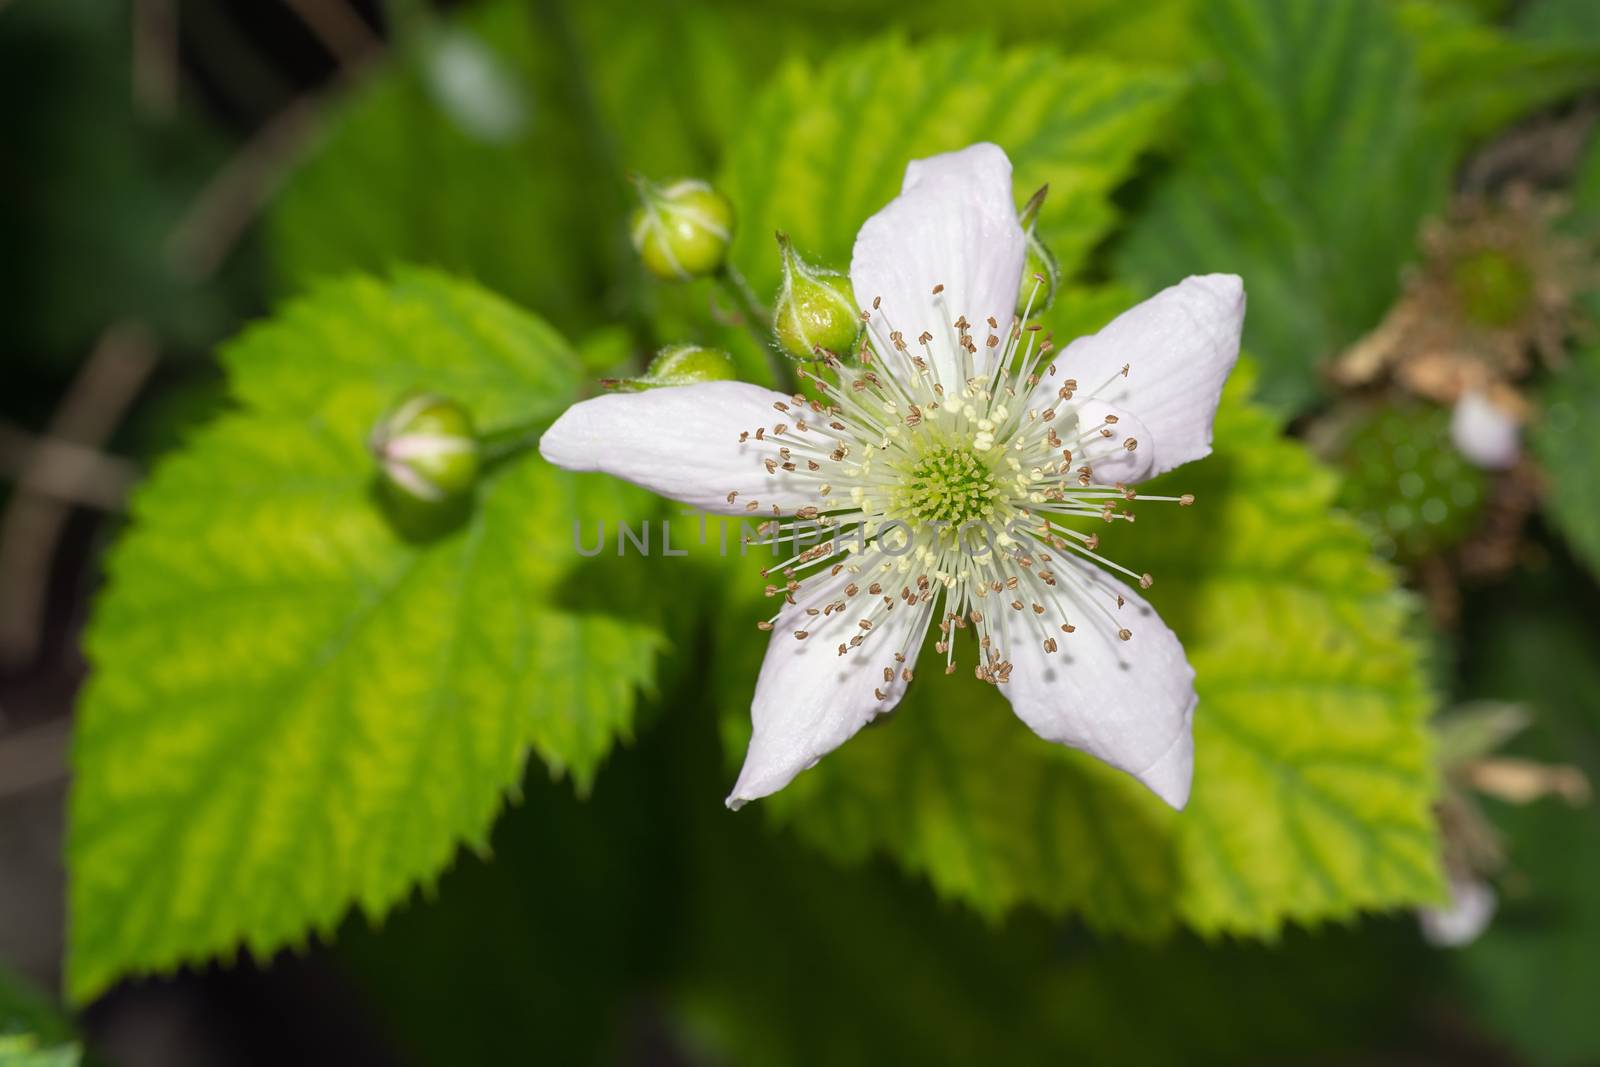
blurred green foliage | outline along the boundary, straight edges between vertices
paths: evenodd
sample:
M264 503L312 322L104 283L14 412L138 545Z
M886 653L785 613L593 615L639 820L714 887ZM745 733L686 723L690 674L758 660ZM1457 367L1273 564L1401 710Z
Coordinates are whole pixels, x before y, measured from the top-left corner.
M472 52L455 55L454 63L492 63L523 96L526 118L503 137L487 137L463 124L438 93L438 64L452 62L439 40L442 28L426 22L408 42L408 58L374 77L335 114L322 146L289 182L268 219L275 269L291 291L317 278L359 268L382 271L402 263L419 263L460 272L549 317L557 327L567 331L600 324L586 295L605 288L621 258L622 248L585 235L607 233L621 197L594 197L596 163L580 116L581 99L562 70L560 46L537 23L533 7L498 3L456 30Z
M1375 323L1398 290L1398 268L1411 257L1418 225L1443 200L1450 166L1449 139L1426 107L1412 47L1387 6L1377 2L1322 3L1318 0L1220 0L1203 6L1197 29L1218 66L1216 79L1196 92L1183 138L1191 147L1133 224L1119 261L1122 270L1152 289L1199 271L1233 270L1248 279L1251 306L1246 325L1246 347L1262 360L1262 398L1294 412L1317 400L1316 366ZM1381 190L1381 195L1356 195L1362 189Z
M53 363L78 358L107 324L135 316L191 348L208 345L233 325L255 272L248 256L234 262L220 286L199 286L175 271L168 244L174 229L212 171L225 159L222 140L189 117L162 121L140 113L129 96L129 17L123 6L88 0L23 0L6 10L0 40L0 93L20 104L0 112L0 279L0 321L5 321L6 356Z
M81 1058L81 1051L72 1027L43 993L31 987L21 978L0 967L0 1067L77 1067Z
M1551 478L1549 512L1575 552L1585 561L1593 574L1600 575L1600 461L1600 421L1595 417L1600 411L1600 346L1581 347L1572 357L1572 363L1550 382L1540 398L1542 413L1532 432L1532 445Z
M1600 982L1600 903L1593 890L1600 873L1600 810L1592 804L1574 807L1555 797L1524 805L1494 804L1490 812L1506 839L1510 872L1502 881L1502 913L1483 937L1460 954L1457 975L1475 1006L1495 1029L1506 1034L1538 1064L1592 1064L1598 1054L1591 992ZM1478 697L1527 701L1534 712L1534 726L1518 740L1515 754L1578 768L1593 783L1600 783L1600 641L1600 595L1566 566L1558 563L1514 586L1483 591L1471 636L1477 654L1467 670L1466 691Z
M1526 45L1474 20L1466 9L1427 3L1382 4L1377 0L1220 0L1202 5L1196 28L1218 67L1216 80L1197 91L1183 136L1189 149L1134 223L1118 262L1125 273L1149 287L1165 285L1198 270L1232 270L1248 278L1252 300L1245 343L1263 362L1262 398L1293 413L1315 405L1321 396L1317 368L1375 324L1396 294L1423 218L1443 208L1451 172L1468 142L1538 104L1596 84L1600 56L1592 47Z

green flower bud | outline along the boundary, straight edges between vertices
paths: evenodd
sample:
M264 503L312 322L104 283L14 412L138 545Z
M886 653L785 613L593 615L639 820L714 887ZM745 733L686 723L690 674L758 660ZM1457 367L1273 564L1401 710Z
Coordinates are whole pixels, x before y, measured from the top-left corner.
M1040 313L1052 306L1061 276L1054 256L1037 235L1036 221L1048 191L1047 185L1042 187L1032 196L1019 215L1019 222L1024 230L1026 241L1026 257L1015 312L1019 318Z
M686 281L716 273L723 265L732 235L735 214L731 203L703 180L683 179L661 188L641 178L635 180L642 202L632 215L631 238L647 270L662 280Z
M848 354L860 332L862 324L848 278L841 273L813 266L796 253L785 234L779 233L777 238L783 257L783 278L777 297L774 314L774 333L781 350L798 361L816 359L818 348L836 354Z
M637 392L653 388L679 386L713 381L732 380L736 377L736 370L731 357L725 351L689 344L679 344L662 348L653 359L641 377L628 379L603 379L601 383L609 389L622 392Z
M412 503L434 504L467 493L475 483L480 470L481 450L468 412L456 402L435 395L418 393L403 398L373 429L368 444L379 465L383 485L392 495Z

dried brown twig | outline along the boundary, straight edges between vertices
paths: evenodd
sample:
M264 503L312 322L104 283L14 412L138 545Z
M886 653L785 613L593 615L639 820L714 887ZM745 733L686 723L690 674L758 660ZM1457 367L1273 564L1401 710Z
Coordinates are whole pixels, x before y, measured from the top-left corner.
M38 441L32 442L25 458L17 458L16 490L0 522L0 666L29 662L37 651L50 566L59 537L75 503L99 496L104 503L113 488L105 479L121 477L125 489L132 466L123 467L98 452L112 434L154 368L158 357L154 342L142 324L123 321L104 331Z

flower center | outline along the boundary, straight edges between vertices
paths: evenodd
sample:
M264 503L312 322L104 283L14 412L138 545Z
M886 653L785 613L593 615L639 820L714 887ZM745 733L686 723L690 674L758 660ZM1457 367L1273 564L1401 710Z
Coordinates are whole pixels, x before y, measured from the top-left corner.
M987 334L961 316L949 322L946 348L936 350L931 330L911 339L888 323L875 299L862 315L868 332L853 366L824 351L826 374L800 372L822 399L799 394L773 404L781 420L740 434L739 444L757 443L767 474L814 485L815 501L786 516L777 506L731 492L726 499L751 514L772 513L755 532L757 542L790 545L793 554L763 571L769 596L783 601L773 616L757 624L765 631L786 623L796 641L819 637L844 657L890 633L881 661L885 687L908 682L924 633L936 627L935 649L952 672L957 632L971 629L978 649L977 677L1006 683L1019 642L1053 653L1082 623L1105 629L1124 642L1135 637L1121 612L1127 599L1098 569L1117 572L1147 589L1153 580L1098 553L1099 535L1077 528L1084 522L1133 521L1125 505L1138 495L1124 484L1096 481L1093 469L1138 446L1106 404L1085 407L1130 371L1126 365L1078 397L1079 382L1056 375L1050 339L1037 326L986 319ZM1141 497L1187 506L1192 496Z
M1000 479L989 463L970 447L963 445L937 445L903 468L903 483L893 496L889 513L906 521L938 522L957 527L965 523L992 520L1003 491Z

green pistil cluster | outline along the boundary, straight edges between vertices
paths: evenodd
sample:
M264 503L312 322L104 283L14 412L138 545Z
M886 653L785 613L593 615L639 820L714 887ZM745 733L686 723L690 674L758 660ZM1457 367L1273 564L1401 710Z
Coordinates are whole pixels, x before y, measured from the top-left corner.
M1508 328L1525 318L1532 308L1535 278L1526 265L1506 252L1491 248L1477 251L1463 257L1455 265L1453 273L1455 289L1469 318L1483 325L1495 328Z
M1002 496L1002 483L988 463L970 448L959 446L941 446L925 454L906 471L904 482L896 494L896 511L907 520L944 522L957 529L963 523L993 519L996 503Z

